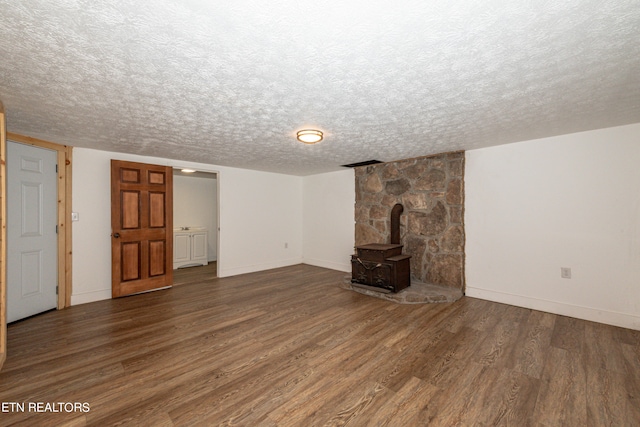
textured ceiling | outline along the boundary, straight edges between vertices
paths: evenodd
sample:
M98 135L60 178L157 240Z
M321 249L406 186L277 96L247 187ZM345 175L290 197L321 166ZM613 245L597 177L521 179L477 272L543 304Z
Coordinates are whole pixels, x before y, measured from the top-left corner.
M636 0L501 1L350 0L218 0L0 0L0 96L7 111L8 131L70 145L298 175L340 170L339 165L373 159L387 161L464 149L471 149L578 131L640 122L640 3ZM295 131L309 126L325 131L326 139L313 147L296 142Z

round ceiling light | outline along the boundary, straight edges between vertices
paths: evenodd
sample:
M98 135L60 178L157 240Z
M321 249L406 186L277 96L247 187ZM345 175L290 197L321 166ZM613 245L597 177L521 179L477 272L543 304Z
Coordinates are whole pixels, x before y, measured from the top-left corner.
M306 129L305 130L301 130L297 132L297 139L301 142L308 144L314 144L320 142L323 138L323 134L320 130Z

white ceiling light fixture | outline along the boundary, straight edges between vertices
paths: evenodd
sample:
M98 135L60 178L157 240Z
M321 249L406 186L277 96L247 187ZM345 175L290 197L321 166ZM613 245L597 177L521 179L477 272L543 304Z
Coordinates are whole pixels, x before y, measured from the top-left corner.
M186 173L195 173L196 171L192 169L183 168L185 169L181 169L181 172Z
M305 129L297 132L297 139L301 142L308 144L314 144L320 142L323 138L323 132L318 130L310 129Z

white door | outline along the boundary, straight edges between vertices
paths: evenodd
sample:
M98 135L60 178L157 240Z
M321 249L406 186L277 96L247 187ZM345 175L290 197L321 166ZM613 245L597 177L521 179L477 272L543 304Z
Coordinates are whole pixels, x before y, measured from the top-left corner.
M7 145L7 321L12 322L57 307L57 174L56 169L57 153L54 151L9 141Z

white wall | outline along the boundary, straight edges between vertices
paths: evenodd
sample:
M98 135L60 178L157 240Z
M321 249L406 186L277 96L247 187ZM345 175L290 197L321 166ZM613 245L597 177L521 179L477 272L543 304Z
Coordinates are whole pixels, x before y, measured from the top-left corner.
M466 264L467 295L640 330L640 124L636 124L468 151L466 155L465 190ZM560 275L560 267L572 268L572 279L563 279Z
M87 149L75 148L73 155L73 211L79 213L80 220L73 223L73 279L72 305L111 298L110 159L115 159L183 167L218 173L220 199L218 273L220 277L302 263L302 178L298 177L158 158L130 155ZM284 243L288 243L288 248L284 249Z
M224 261L224 275L231 275L302 263L302 177L228 168L219 176L220 204L220 244L219 263Z
M215 261L217 257L217 179L215 174L211 174L210 178L198 176L193 176L173 175L173 211L174 227L205 227L208 231L208 238L207 249L208 261Z
M303 185L303 247L304 263L347 272L351 272L350 257L354 249L355 228L354 215L355 193L355 178L353 169L304 177Z

